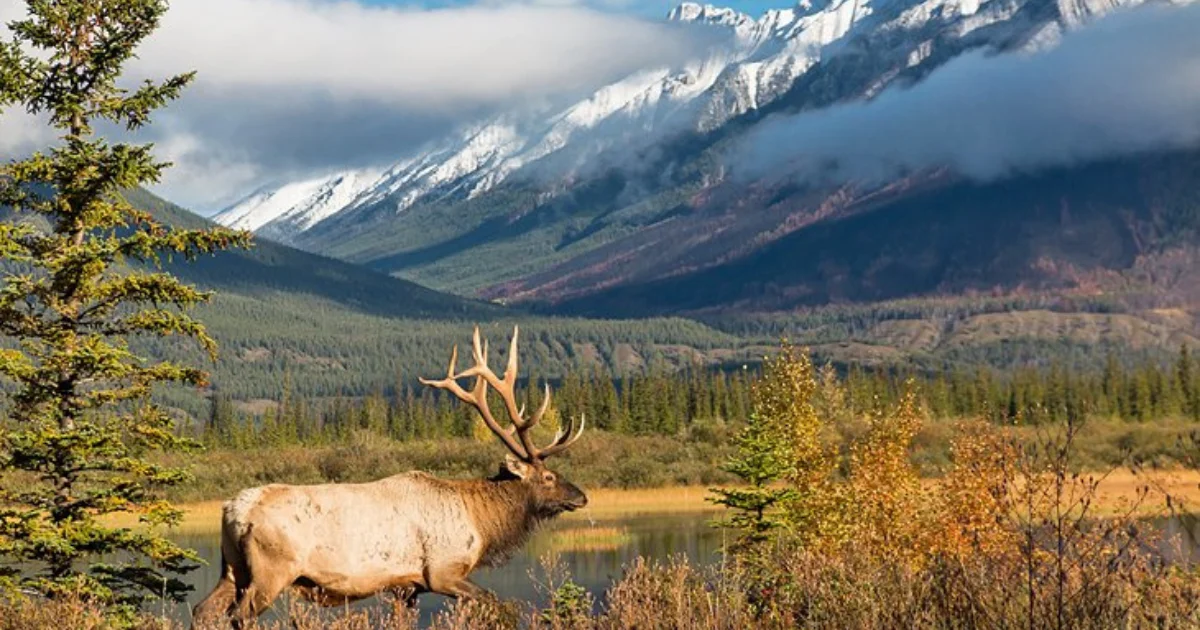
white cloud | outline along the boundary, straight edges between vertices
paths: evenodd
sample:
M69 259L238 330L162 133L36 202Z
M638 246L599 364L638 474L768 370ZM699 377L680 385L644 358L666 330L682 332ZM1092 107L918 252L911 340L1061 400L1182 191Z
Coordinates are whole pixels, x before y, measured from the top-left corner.
M825 110L778 117L764 122L729 159L732 168L744 177L771 175L817 179L885 178L903 172L950 165L967 176L985 180L1023 172L1158 149L1190 147L1200 141L1200 5L1178 8L1146 8L1115 14L1088 28L1066 36L1057 48L1033 55L987 55L975 52L953 60L910 89L889 89L870 102L836 106Z
M52 130L48 128L41 117L35 117L18 108L11 108L0 113L0 156L21 155L43 148L55 138Z
M396 159L458 125L494 112L585 92L645 66L671 64L693 55L705 43L685 28L587 7L486 1L472 6L434 10L369 6L347 1L281 0L173 0L160 29L145 42L129 71L130 79L161 78L187 70L198 70L197 82L140 138L153 140L177 164L159 189L182 204L212 210L231 195L265 180ZM44 142L44 137L23 131L30 123L6 111L0 117L0 155ZM0 0L0 22L22 16L24 2Z
M170 199L178 204L182 200L206 200L211 208L218 208L236 202L244 191L261 184L264 177L268 176L261 166L242 156L221 151L221 146L209 146L198 137L186 132L170 134L155 145L155 153L158 158L171 162L173 166L165 172L163 186ZM220 183L219 188L213 188L216 182Z
M378 99L412 108L434 108L509 102L514 98L584 88L645 65L681 57L689 51L687 41L662 25L626 16L570 7L509 6L424 10L364 6L350 2L323 3L298 0L175 0L159 31L147 41L134 71L156 77L186 68L196 69L204 85L230 90L274 88L326 90L337 97Z
M2 0L0 3L0 24L6 24L12 21L21 18L25 13L26 9L24 0Z

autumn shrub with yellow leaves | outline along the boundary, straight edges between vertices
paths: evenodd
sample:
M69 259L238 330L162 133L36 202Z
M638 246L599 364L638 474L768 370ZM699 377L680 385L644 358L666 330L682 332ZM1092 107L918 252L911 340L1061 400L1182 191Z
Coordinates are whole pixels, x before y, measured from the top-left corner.
M928 552L929 515L927 511L926 498L917 473L909 458L909 448L921 424L921 411L911 384L895 409L877 409L870 414L867 433L851 447L847 497L850 504L845 512L853 517L848 520L851 531L850 539L859 554L863 552L891 557L897 563L911 564L919 562Z
M769 475L756 477L751 489L774 499L754 513L740 512L742 526L763 521L773 524L734 549L733 563L756 619L764 625L823 627L1194 627L1199 624L1196 573L1162 561L1162 540L1145 519L1145 503L1153 500L1148 486L1124 513L1099 516L1093 509L1102 475L1077 474L1073 458L1080 422L1072 418L1064 425L1017 433L982 421L959 423L952 441L951 464L938 479L923 484L911 459L912 446L926 415L912 383L893 407L878 405L863 418L847 418L837 380L814 368L806 352L785 344L777 356L766 360L762 378L754 387L753 415L729 470L739 475L758 463L771 462ZM854 422L854 437L847 446L836 442ZM737 512L737 501L722 501Z

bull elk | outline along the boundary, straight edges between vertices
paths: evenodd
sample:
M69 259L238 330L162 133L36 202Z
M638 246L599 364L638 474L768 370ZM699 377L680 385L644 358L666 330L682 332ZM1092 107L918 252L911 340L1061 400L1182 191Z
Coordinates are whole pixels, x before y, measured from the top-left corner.
M519 549L540 523L588 504L584 492L546 467L544 460L569 448L583 432L582 418L577 433L567 421L547 448L536 448L530 434L550 406L550 386L539 409L527 418L515 398L518 330L514 329L503 379L487 366L487 351L476 326L473 341L474 367L457 373L457 345L452 352L448 374L441 380L420 379L423 384L447 391L476 409L484 422L509 452L495 477L478 480L443 480L423 472L409 472L363 484L286 485L273 484L241 491L223 506L221 541L222 575L214 590L192 611L196 626L230 622L238 629L265 611L282 591L290 587L319 605L339 605L390 590L407 590L413 599L424 591L455 597L477 597L488 592L467 579L476 567L500 565ZM502 399L512 426L506 429L497 422L488 404L488 389L494 389ZM474 377L473 389L467 391L457 381Z

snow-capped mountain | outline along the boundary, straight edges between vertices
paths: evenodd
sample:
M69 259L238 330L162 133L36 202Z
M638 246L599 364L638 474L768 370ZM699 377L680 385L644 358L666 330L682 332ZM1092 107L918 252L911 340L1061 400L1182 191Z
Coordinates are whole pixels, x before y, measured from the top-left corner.
M220 214L216 220L230 227L268 233L273 229L278 229L284 236L290 231L302 231L346 207L378 179L378 171L363 170L342 172L329 176L260 189Z
M610 147L654 142L683 131L712 131L743 114L766 107L788 92L813 68L840 55L857 56L866 73L881 69L867 93L831 93L826 101L869 97L895 78L895 67L917 67L934 58L943 60L970 48L1031 49L1054 45L1061 33L1120 7L1138 4L1143 0L803 0L793 8L768 11L757 19L728 8L686 3L671 11L667 20L720 31L725 37L704 55L678 67L645 69L594 92L587 98L560 110L506 114L482 123L383 169L343 172L259 191L215 216L222 224L251 229L285 242L333 217L364 208L386 208L398 213L416 204L449 196L472 198L485 194L519 173L549 178L544 188L579 170Z
M577 151L571 157L555 155L573 164L623 139L638 138L669 123L699 127L703 111L701 99L732 68L748 64L757 67L778 56L787 48L768 17L758 21L733 11L686 4L670 12L669 20L703 25L726 32L729 36L708 55L675 68L655 68L641 71L596 91L588 98L559 111L539 111L505 115L469 128L380 172L345 172L256 192L215 216L218 223L260 231L280 239L304 231L337 211L388 201L400 211L430 195L463 194L472 197L490 190L518 170L551 154L569 153L568 146ZM789 84L798 71L785 62L764 70L754 70L748 96L734 96L735 108L720 108L726 119L754 107ZM737 81L726 89L745 89ZM717 121L711 107L706 120ZM348 200L343 193L354 193Z

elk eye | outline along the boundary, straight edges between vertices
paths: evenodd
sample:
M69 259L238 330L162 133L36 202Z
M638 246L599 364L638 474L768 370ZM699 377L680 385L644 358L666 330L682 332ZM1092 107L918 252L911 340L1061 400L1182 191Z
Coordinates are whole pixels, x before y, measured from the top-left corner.
M554 480L554 475L550 473L546 473L544 477L545 481L549 482Z

